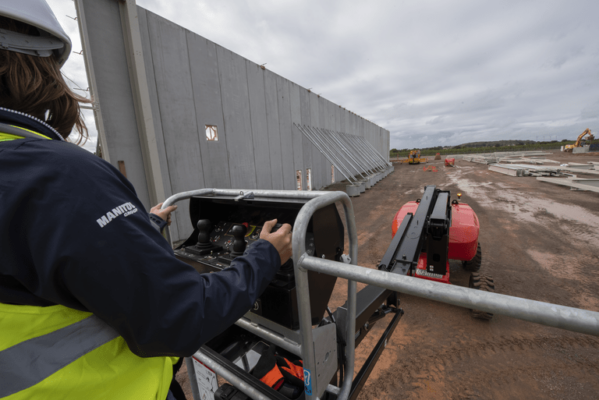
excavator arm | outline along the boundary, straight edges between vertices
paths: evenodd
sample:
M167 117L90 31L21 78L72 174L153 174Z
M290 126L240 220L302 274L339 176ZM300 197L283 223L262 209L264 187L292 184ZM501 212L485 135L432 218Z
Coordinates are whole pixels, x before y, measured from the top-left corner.
M579 135L575 144L574 147L581 147L581 143L583 139L587 134L588 136L588 140L591 141L595 138L594 137L591 133L591 130L587 128L584 132Z

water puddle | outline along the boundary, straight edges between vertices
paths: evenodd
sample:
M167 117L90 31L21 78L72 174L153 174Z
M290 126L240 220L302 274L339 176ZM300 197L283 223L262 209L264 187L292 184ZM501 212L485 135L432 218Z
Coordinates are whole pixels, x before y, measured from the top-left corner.
M449 177L450 181L459 187L464 193L464 201L467 202L467 197L471 197L484 207L499 210L505 211L516 216L522 221L539 224L550 228L556 224L575 239L587 243L595 248L599 248L599 216L587 209L579 206L561 203L546 199L534 197L529 194L521 193L505 184L493 182L486 182L478 183L463 177L461 172Z

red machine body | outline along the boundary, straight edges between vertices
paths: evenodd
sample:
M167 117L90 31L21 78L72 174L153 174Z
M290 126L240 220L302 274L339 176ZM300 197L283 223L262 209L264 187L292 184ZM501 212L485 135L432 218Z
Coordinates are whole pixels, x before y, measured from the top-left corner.
M470 261L476 256L478 243L479 229L479 222L474 210L468 205L463 203L451 204L452 209L451 218L451 225L449 229L449 240L448 259L464 261ZM431 273L426 271L427 259L426 252L422 252L419 259L415 272L416 277L445 283L449 283L450 268L448 263L445 275ZM392 225L392 236L394 236L405 216L409 213L415 214L419 203L412 201L405 204L395 215Z

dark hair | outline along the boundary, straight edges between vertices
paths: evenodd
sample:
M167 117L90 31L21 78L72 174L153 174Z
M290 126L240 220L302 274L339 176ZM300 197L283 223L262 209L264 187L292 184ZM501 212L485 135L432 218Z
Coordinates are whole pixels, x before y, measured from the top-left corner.
M90 103L91 101L72 92L64 80L58 62L54 56L46 57L38 57L0 49L0 106L25 113L45 121L66 139L71 133L74 126L79 135L75 143L82 144L88 139L88 131L82 116L79 103ZM35 36L39 35L37 28L5 17L0 17L0 28Z

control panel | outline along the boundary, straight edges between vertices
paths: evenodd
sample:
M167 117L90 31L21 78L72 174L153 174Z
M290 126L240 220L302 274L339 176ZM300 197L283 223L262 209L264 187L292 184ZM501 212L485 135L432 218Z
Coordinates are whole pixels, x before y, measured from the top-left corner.
M191 235L175 252L177 258L191 265L200 273L216 272L228 268L236 258L242 256L247 248L260 239L260 234L266 222L276 218L278 222L271 231L276 231L285 223L293 225L298 213L307 200L272 199L235 201L233 198L221 196L201 196L190 199L190 218L195 230ZM278 271L275 278L269 285L251 311L293 330L299 328L293 260L289 259ZM306 236L306 252L311 255L338 261L343 251L344 242L343 227L335 205L331 205L316 212L309 224ZM337 278L309 271L308 276L311 296L312 324L318 324L322 319Z

